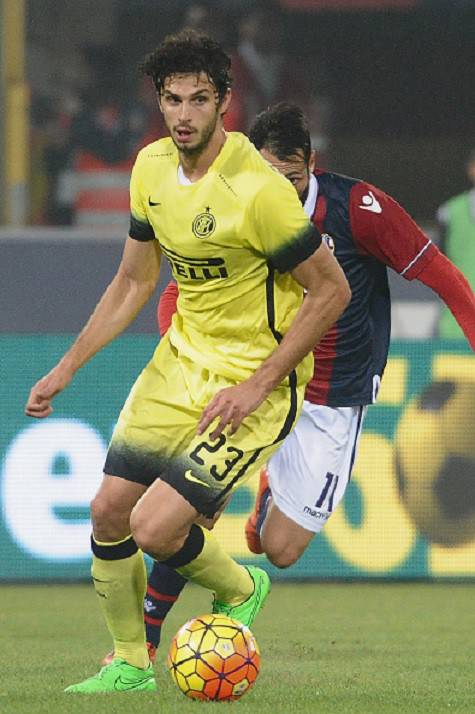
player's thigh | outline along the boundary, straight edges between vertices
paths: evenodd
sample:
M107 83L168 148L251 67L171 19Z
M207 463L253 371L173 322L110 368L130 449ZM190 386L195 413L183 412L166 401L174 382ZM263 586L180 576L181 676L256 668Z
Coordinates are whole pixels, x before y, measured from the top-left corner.
M196 425L201 411L196 405L192 386L187 383L179 360L168 340L164 338L160 343L153 357L140 374L131 390L121 411L113 433L106 460L105 471L120 476L130 481L134 481L148 487L170 467L170 462L178 459L183 446L187 444L196 432Z
M146 490L143 485L115 476L104 474L101 484L91 504L91 516L95 538L99 541L119 540L126 537L130 534L130 515L135 505Z
M301 415L294 430L268 464L269 480L274 503L282 514L304 529L315 533L319 532L328 520L343 497L350 479L359 436L365 411L363 407L353 407L333 408L305 402Z

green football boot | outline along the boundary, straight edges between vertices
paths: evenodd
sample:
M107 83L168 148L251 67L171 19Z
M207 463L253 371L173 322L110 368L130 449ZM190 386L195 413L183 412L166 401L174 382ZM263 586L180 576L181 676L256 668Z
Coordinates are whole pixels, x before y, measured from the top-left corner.
M263 569L253 566L247 566L247 569L254 583L254 591L243 603L233 606L219 601L215 599L213 605L212 613L224 615L236 620L249 627L251 626L258 613L262 608L270 590L271 584L269 576Z
M87 694L117 692L144 691L157 691L157 686L152 665L145 670L136 667L129 664L124 660L116 657L111 663L105 666L95 675L81 682L69 686L64 691L68 693L82 693Z

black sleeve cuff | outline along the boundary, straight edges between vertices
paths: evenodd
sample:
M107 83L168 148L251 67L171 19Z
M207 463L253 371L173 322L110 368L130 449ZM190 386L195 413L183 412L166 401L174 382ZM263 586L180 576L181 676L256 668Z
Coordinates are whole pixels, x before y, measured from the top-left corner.
M322 237L318 230L312 224L290 243L283 247L276 253L269 257L269 263L281 273L289 272L312 255L319 247L322 241Z
M150 241L155 239L155 235L152 227L147 221L147 223L140 221L134 216L131 213L130 220L129 236L134 239L139 241L144 242Z

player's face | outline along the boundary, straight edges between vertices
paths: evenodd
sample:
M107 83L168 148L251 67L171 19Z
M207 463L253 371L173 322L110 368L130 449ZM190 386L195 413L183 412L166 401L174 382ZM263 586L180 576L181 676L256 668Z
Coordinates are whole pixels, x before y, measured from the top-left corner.
M314 151L312 153L309 162L307 162L302 151L299 150L296 154L288 157L283 160L278 158L265 148L260 149L261 155L276 169L288 179L294 186L299 196L300 200L304 203L308 194L310 172L314 171L315 163Z
M166 79L159 100L159 104L172 139L180 152L189 155L196 155L201 153L206 147L217 129L218 121L227 108L230 98L230 92L221 103L215 88L205 73L193 74L173 75Z

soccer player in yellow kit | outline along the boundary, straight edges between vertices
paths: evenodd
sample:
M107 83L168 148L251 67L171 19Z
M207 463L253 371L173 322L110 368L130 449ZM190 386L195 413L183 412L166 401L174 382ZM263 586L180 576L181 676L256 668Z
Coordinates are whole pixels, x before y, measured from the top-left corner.
M341 314L349 299L349 289L341 269L306 216L292 186L262 159L244 135L224 133L222 119L230 101L229 59L216 42L188 31L167 38L142 66L153 79L170 137L150 144L139 153L131 178L131 225L121 265L81 334L56 366L32 388L25 411L31 417L46 417L52 412L51 401L90 357L126 328L156 288L162 252L168 257L181 292L171 328L138 378L120 414L106 460L103 482L92 504L93 582L114 642L115 659L94 676L66 689L71 692L95 692L153 690L156 686L145 643L142 604L147 582L142 550L215 593L214 612L223 612L250 625L269 591L269 578L262 569L241 567L226 554L212 534L195 522L202 517L215 518L234 489L264 464L292 428L300 411L305 385L312 373L312 347ZM302 285L308 293L302 302Z

